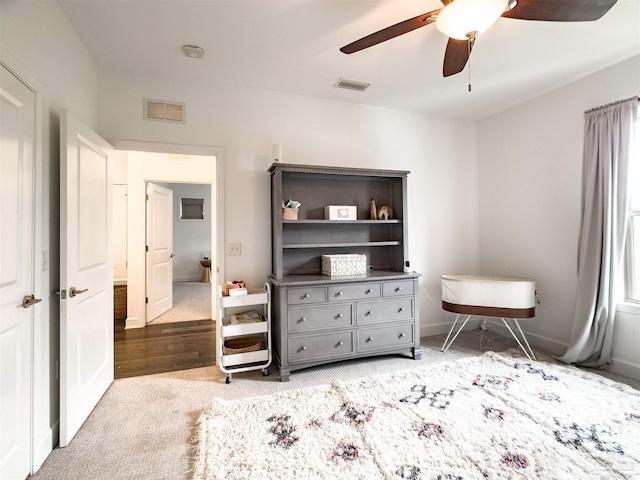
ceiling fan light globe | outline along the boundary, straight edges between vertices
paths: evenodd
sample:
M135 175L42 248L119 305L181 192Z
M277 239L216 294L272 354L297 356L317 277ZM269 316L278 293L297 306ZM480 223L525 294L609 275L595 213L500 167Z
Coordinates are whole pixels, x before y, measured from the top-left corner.
M481 34L493 25L506 9L508 4L508 0L454 0L439 13L435 22L437 29L452 39L467 40L467 34L475 31L477 35Z

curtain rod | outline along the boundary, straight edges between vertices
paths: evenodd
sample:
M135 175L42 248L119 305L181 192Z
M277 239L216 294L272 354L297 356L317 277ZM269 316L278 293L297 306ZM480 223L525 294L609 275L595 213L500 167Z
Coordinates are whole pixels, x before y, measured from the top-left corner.
M605 108L636 99L640 102L640 100L637 96L633 96L626 99L620 100L604 105L590 109L584 112L586 114L594 112Z

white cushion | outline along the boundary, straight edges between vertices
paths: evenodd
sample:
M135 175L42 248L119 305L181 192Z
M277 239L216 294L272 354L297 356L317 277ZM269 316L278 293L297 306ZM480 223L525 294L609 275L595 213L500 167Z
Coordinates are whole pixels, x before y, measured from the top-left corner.
M535 307L535 280L530 278L497 276L465 275L442 275L442 300L451 304L504 308L510 308L525 309Z

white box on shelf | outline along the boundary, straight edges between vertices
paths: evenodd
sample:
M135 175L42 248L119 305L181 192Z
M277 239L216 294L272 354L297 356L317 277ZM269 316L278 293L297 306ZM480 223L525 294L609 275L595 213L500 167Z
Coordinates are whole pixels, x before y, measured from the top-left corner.
M324 207L324 216L325 220L357 220L357 210L356 206L330 205Z
M322 275L339 276L343 276L366 275L367 271L367 259L365 254L338 254L336 255L322 255Z

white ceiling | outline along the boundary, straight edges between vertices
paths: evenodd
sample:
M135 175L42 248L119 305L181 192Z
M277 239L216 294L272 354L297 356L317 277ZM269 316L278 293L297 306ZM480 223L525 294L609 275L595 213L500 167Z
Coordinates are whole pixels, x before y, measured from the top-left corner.
M460 118L480 119L640 53L640 0L621 0L602 18L596 22L576 23L535 22L502 18L476 41L471 59L472 93L467 92L468 70L449 78L442 78L442 62L447 39L432 24L352 55L342 54L339 48L357 39L408 18L443 7L438 0L57 0L101 70L141 76L162 76L181 85L235 85L281 91L316 97ZM364 93L338 89L333 86L340 77L372 84ZM198 45L205 49L204 59L196 60L185 57L181 50L184 44Z

